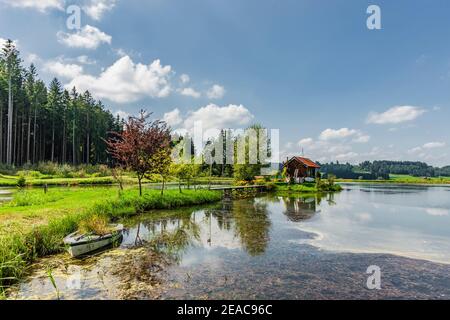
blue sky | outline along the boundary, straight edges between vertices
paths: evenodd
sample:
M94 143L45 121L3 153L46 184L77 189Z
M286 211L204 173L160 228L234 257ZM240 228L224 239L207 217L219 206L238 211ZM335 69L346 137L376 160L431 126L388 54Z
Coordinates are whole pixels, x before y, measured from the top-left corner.
M447 0L420 1L342 0L331 1L305 0L189 0L94 0L74 1L52 0L0 0L0 38L16 40L24 60L36 64L43 79L48 81L55 75L66 85L88 89L115 113L132 114L143 108L154 112L155 116L166 119L174 128L189 128L194 120L204 120L205 126L244 127L254 122L280 130L282 156L304 153L314 159L322 161L348 161L354 163L367 159L420 160L436 165L450 165L449 112L450 92L450 4ZM65 10L71 3L82 7L81 30L67 30ZM372 3L381 8L382 30L369 30L366 25L367 8Z

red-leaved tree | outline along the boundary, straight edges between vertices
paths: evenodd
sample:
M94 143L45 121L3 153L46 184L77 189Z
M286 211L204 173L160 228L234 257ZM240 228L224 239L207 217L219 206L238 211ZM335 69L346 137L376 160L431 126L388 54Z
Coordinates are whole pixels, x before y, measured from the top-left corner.
M165 122L159 120L149 121L148 119L151 114L148 114L142 109L138 117L129 117L122 133L113 133L111 138L107 141L108 151L119 163L136 172L139 185L139 193L142 197L142 179L148 174L154 172L159 165L156 155L164 151L170 152L170 130Z

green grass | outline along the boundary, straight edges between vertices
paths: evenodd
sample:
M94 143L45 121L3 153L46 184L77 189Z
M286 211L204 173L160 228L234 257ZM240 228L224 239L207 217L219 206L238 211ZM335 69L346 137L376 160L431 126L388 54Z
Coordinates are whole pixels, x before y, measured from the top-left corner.
M70 188L63 190L50 190L46 196L42 190L29 190L16 194L14 201L1 207L0 212L0 297L3 286L7 285L22 277L26 271L28 265L36 258L60 252L64 249L62 239L70 233L78 229L81 223L94 217L106 217L109 221L156 209L168 209L216 202L221 199L221 193L207 190L184 190L182 194L177 190L167 190L163 197L158 190L146 190L141 198L136 188L127 189L120 196L115 188Z
M276 191L283 193L309 193L332 192L338 192L342 190L341 186L337 184L330 184L325 180L323 180L319 188L317 186L315 183L311 183L295 184L291 185L284 183L280 183L276 184Z
M436 177L430 178L416 177L408 175L399 175L391 174L389 180L369 180L347 179L337 179L336 182L350 182L373 183L381 183L414 184L450 184L450 177Z
M26 179L26 185L29 186L65 186L88 185L108 185L115 184L116 182L113 177L100 177L78 178L58 178L49 176L51 177L37 178L30 178ZM0 175L0 186L5 187L13 187L17 186L18 181L19 177L15 176L10 176ZM125 177L125 182L129 184L133 183L137 183L137 179L129 177Z
M312 193L317 193L318 191L314 183L305 183L303 184L295 184L291 185L287 184L277 184L276 189L277 192L291 192Z
M53 190L50 192L45 193L42 191L28 191L23 189L18 191L14 195L13 200L7 204L6 203L6 207L24 207L40 205L58 201L59 200L64 198L68 191L66 190Z
M60 177L53 175L44 175L37 172L32 174L28 173L25 177L27 186L41 187L46 185L49 186L66 186L89 185L110 185L118 183L112 176L97 177L93 176L80 178L68 177ZM200 177L191 181L191 185L198 184L232 184L233 180L232 178L228 178L214 177L210 178L206 177ZM16 187L19 179L19 175L10 175L0 174L0 187ZM129 174L123 176L123 180L125 184L137 184L137 178ZM144 179L143 183L160 183L160 176L155 176L150 179ZM173 183L177 183L173 177L172 179ZM186 185L186 182L181 183Z

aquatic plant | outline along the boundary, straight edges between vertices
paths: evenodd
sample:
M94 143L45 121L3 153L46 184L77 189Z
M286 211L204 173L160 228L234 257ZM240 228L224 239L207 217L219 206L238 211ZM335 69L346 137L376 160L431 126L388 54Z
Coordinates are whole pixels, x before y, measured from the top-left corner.
M96 214L88 218L81 221L78 228L80 232L86 234L105 235L111 232L111 229L108 218L105 216L103 216Z
M53 276L53 271L51 267L47 267L47 268L46 272L49 279L56 292L57 300L60 300L60 293L55 280Z

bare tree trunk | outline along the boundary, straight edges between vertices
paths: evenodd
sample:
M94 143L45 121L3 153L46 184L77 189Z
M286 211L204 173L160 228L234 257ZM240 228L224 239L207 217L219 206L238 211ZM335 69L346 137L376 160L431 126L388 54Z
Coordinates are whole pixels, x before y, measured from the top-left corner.
M54 162L54 155L55 139L55 127L54 120L53 118L52 125L52 137L51 154L51 162Z
M31 161L30 152L31 128L31 105L29 111L28 116L28 120L27 137L27 146L26 155L27 159L26 160L29 165Z
M66 162L66 119L65 112L64 110L63 121L63 134L62 132L63 137L62 144L62 151L61 162L64 163Z
M75 115L73 121L72 135L73 135L72 140L73 162L74 167L76 164L76 147L75 130Z
M90 156L90 134L89 117L89 111L87 114L87 131L86 154L86 164L89 164Z
M22 114L22 115L20 123L20 128L19 147L19 165L22 165L24 162L24 145L25 147L24 138L25 137L24 126L25 114Z
M36 150L36 141L37 133L36 129L37 115L37 108L35 105L34 112L34 118L33 135L33 163L36 163L36 155L37 157Z
M17 107L14 111L15 116L13 116L13 147L12 145L13 157L12 162L15 166L17 163L17 146L18 128L18 114Z
M11 74L9 74L8 87L9 85L8 92L8 124L7 145L7 164L10 165L12 164L12 140L13 118L13 112L12 89L12 83ZM11 72L10 70L9 73Z
M164 194L165 184L165 178L166 177L162 176L162 183L161 196L165 195Z
M42 128L41 131L42 131L41 136L41 160L44 161L46 160L46 145L45 141L46 133L44 128Z

